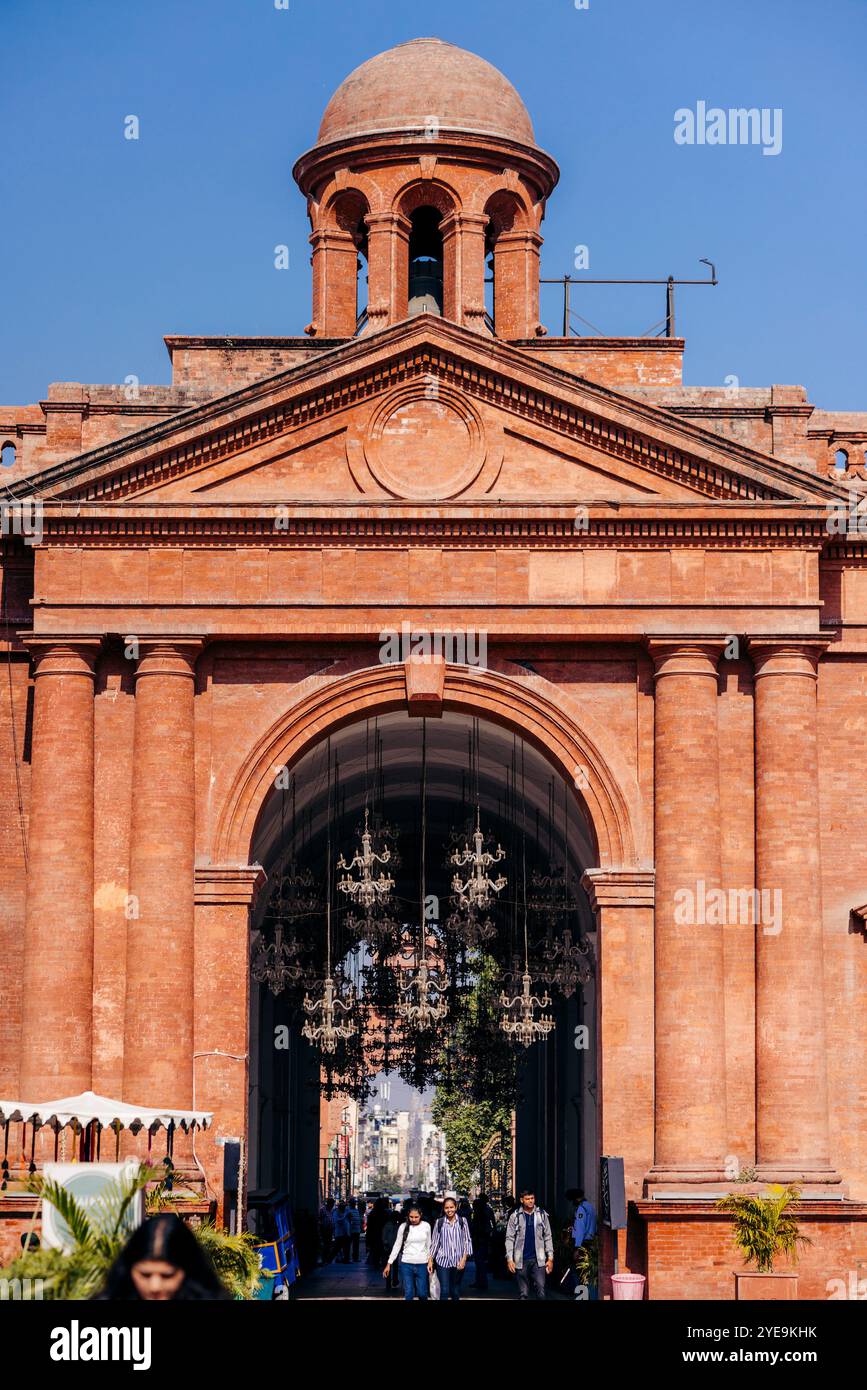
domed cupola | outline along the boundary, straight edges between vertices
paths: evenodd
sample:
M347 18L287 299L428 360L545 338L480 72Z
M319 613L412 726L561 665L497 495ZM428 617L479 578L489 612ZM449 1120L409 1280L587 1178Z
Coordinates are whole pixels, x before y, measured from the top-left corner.
M313 251L313 320L307 332L327 338L350 338L358 332L372 332L421 312L440 314L475 331L518 340L537 333L540 231L546 199L558 180L555 161L537 147L529 114L513 85L486 60L435 38L404 43L365 62L344 80L326 107L316 146L297 161L293 173L308 201ZM493 323L485 308L485 261L493 257ZM369 298L365 312L359 316L358 277L366 262Z

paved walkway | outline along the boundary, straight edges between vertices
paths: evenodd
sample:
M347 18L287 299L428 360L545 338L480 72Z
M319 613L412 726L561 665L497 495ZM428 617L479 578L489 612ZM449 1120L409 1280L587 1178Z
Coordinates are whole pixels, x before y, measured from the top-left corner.
M301 1299L362 1300L375 1299L390 1299L395 1302L403 1301L402 1285L387 1292L380 1271L368 1266L363 1257L358 1263L321 1265L315 1272L299 1280L296 1298ZM474 1275L474 1268L471 1263L466 1272L461 1294L462 1300L502 1300L515 1298L514 1281L491 1280L488 1291L483 1292L469 1287Z

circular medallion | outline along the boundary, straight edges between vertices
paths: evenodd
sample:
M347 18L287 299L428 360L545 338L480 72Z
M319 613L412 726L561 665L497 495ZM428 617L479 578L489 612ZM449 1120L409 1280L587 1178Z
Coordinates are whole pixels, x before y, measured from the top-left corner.
M475 408L466 398L434 377L426 377L390 392L373 410L364 427L358 428L347 442L351 466L362 491L367 491L362 474L366 471L377 485L396 499L448 500L463 492L475 482L484 467L488 453L485 426ZM359 449L367 469L359 469Z

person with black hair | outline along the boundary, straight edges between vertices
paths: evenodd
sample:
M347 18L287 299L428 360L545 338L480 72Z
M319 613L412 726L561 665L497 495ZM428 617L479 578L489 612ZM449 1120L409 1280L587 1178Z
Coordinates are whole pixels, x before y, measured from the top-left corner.
M413 1301L416 1297L421 1301L429 1301L429 1282L428 1263L431 1247L431 1227L423 1218L420 1207L413 1202L408 1209L406 1219L399 1228L387 1263L383 1272L384 1278L388 1280L395 1262L399 1262L399 1272L403 1284L405 1301Z
M524 1189L520 1195L520 1207L509 1217L506 1234L506 1251L508 1270L516 1276L520 1301L528 1301L531 1284L538 1299L546 1299L546 1275L552 1273L554 1248L549 1216L541 1207L537 1207L532 1189Z
M145 1220L134 1232L108 1272L103 1289L93 1297L98 1301L228 1300L232 1297L218 1277L214 1267L189 1227L175 1214L163 1213Z

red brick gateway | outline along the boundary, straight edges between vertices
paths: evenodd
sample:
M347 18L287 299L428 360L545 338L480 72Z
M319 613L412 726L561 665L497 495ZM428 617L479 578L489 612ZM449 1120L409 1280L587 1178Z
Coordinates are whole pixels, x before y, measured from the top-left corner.
M39 405L0 408L0 443L17 447L6 480L14 510L39 501L41 540L4 533L0 799L0 1095L54 1098L88 1090L147 1106L195 1106L215 1114L196 1147L215 1190L222 1183L222 1139L245 1138L250 1186L268 1176L262 1126L261 1020L249 974L250 922L269 872L268 808L276 774L377 717L414 730L422 714L447 731L478 719L496 748L517 734L568 791L597 970L585 1009L594 1037L587 1057L548 1041L533 1103L547 1136L545 1154L527 1137L526 1164L562 1190L581 1168L592 1187L600 1153L623 1155L631 1220L619 1258L647 1275L650 1298L732 1296L731 1228L711 1207L739 1172L804 1184L801 1296L826 1299L829 1281L867 1268L867 1054L859 1027L867 1012L867 868L858 847L867 798L856 754L867 725L867 570L863 534L845 521L850 484L864 482L867 417L814 408L799 386L731 390L682 385L683 340L554 338L539 325L540 223L559 175L513 86L484 60L432 39L402 45L363 64L330 100L316 144L294 166L312 224L313 319L301 337L168 339L172 386L51 385ZM487 663L382 661L382 632L484 633ZM358 315L359 260L368 275L367 307ZM490 257L494 312L484 299Z

